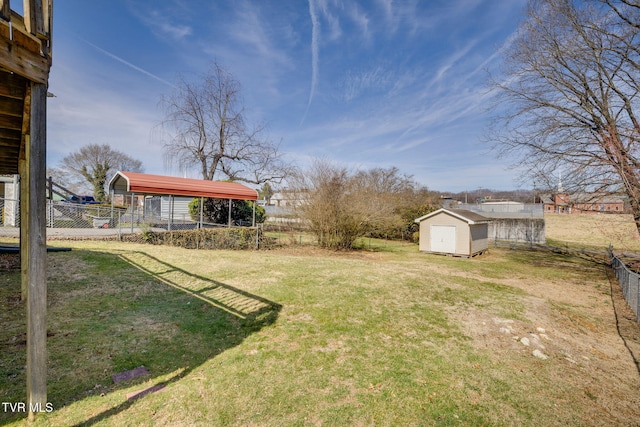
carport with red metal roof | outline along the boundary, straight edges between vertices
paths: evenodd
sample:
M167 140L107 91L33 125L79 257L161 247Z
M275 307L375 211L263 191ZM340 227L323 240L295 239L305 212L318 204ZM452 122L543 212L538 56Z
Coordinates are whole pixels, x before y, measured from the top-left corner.
M213 181L148 174L118 171L109 182L109 193L113 195L118 194L131 196L132 204L134 199L137 195L146 196L170 196L171 201L174 196L201 197L200 227L202 223L202 199L207 198L222 199L229 200L229 222L227 226L231 226L231 204L233 200L244 200L255 201L259 199L257 191L239 183L229 182ZM253 226L255 226L255 205L254 203Z

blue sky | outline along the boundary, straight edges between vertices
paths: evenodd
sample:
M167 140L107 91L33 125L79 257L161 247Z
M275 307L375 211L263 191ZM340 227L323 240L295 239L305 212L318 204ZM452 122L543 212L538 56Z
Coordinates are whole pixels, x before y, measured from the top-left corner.
M248 121L267 123L267 137L278 144L289 160L304 165L316 156L355 168L396 167L430 189L442 191L461 191L479 188L512 189L522 187L507 160L498 159L483 140L489 117L486 108L492 99L486 85L487 71L500 67L500 53L516 30L522 17L525 0L263 0L259 1L171 0L65 0L55 2L53 60L49 91L56 95L48 103L48 166L56 166L62 157L88 143L107 144L143 161L146 173L184 175L166 167L154 129L163 119L159 98L171 94L180 74L189 78L204 73L215 60L241 82ZM194 169L187 176L199 177Z

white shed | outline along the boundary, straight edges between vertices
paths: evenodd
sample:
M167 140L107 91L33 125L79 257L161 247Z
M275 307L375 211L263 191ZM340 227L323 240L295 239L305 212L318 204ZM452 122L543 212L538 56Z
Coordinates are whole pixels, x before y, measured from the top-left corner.
M488 226L490 219L474 212L458 209L447 209L443 208L416 219L416 223L420 224L419 247L421 252L446 254L467 257L474 256L484 252L488 249Z

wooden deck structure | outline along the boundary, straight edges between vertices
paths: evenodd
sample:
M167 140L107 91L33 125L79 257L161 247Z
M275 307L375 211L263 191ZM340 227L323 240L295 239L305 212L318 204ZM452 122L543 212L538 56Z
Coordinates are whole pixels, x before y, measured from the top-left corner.
M24 17L11 10L10 0L0 0L0 174L20 174L20 243L22 282L22 296L27 308L27 407L30 419L38 412L44 411L47 403L46 381L47 373L46 331L47 286L46 281L46 222L45 199L46 177L46 107L49 73L51 64L53 0L23 0Z

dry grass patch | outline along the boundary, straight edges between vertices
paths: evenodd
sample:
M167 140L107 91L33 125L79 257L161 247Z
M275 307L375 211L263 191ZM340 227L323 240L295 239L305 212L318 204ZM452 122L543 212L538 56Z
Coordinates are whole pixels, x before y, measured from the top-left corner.
M56 261L49 292L56 303L49 314L54 335L49 346L54 367L50 380L50 398L57 410L38 419L36 425L98 424L103 425L455 425L584 426L627 425L640 418L637 331L639 327L618 321L628 329L618 332L612 303L618 307L619 294L612 294L605 267L580 258L543 251L491 249L489 254L471 260L420 254L415 245L387 243L356 254L305 248L253 252L203 251L110 242L73 242L74 252L49 256ZM0 389L13 393L7 399L21 399L24 384L22 351L5 331L0 331L2 369L17 376L0 376ZM117 386L110 383L110 374L145 365L151 376ZM163 383L164 390L127 404L127 392ZM250 301L269 304L273 311L252 313ZM65 267L83 268L84 276L64 276ZM15 292L17 281L3 281L0 292ZM236 294L219 294L216 305L206 301L217 288ZM18 329L22 313L12 310L5 319L13 318ZM5 414L0 423L21 423Z
M640 238L631 214L545 214L546 235L548 239L591 246L606 247L612 244L615 249L640 251Z

